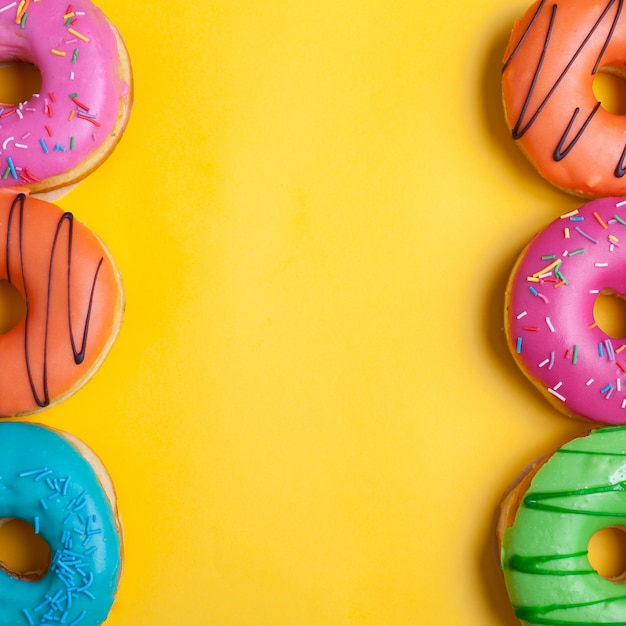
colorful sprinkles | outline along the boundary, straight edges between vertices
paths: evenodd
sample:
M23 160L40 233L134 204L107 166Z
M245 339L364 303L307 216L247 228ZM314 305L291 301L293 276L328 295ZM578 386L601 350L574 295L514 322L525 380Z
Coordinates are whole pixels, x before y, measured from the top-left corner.
M619 291L619 283L626 294L626 279L620 280L626 273L626 260L618 257L626 223L626 200L605 198L590 202L579 209L564 214L535 238L528 247L511 283L509 299L509 328L507 332L512 343L512 350L521 367L538 386L564 404L567 412L607 423L623 423L626 419L623 412L626 407L626 359L618 357L626 348L626 342L607 336L594 319L593 309L597 296L610 287ZM557 226L560 220L572 224L572 228ZM584 319L593 321L581 323Z
M7 43L18 49L24 46L25 39L32 43L34 61L42 70L42 75L55 81L55 88L34 95L26 101L13 105L0 105L0 183L12 184L16 181L31 183L66 172L80 164L86 156L105 139L116 123L118 111L113 111L124 94L114 93L124 85L116 85L112 74L111 85L106 85L107 94L94 92L91 64L99 66L110 63L103 55L115 55L117 50L114 34L92 28L92 21L102 17L84 9L80 1L68 5L34 0L17 0L4 3L0 0L0 22L9 34L15 28L15 40ZM43 31L41 25L49 23L48 13L56 16L57 29L48 27ZM27 132L33 135L29 141L12 141L7 144L7 138L24 136ZM47 145L46 139L55 136L54 146ZM69 151L73 154L61 156Z
M83 597L89 601L95 600L94 582L99 570L93 560L96 552L104 547L104 536L97 515L88 512L93 508L89 494L83 490L75 496L76 488L70 489L73 483L72 477L63 475L45 466L26 470L17 474L18 479L32 481L41 485L39 504L43 516L51 507L66 512L58 538L58 547L53 554L47 576L56 580L35 605L22 607L21 612L27 623L32 625L55 624L77 625L89 614L78 600ZM36 515L33 520L35 534L49 534L53 529L46 531L42 516Z

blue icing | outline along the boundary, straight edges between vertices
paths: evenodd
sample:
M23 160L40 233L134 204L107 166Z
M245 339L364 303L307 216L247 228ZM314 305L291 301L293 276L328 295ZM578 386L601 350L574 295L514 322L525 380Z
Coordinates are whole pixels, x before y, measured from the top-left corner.
M69 626L93 626L101 624L107 617L115 595L121 570L121 539L109 501L91 465L72 444L57 433L40 425L12 422L0 423L0 518L15 518L27 521L38 531L50 547L51 565L42 579L35 581L20 580L0 570L0 626L19 625L31 626L65 624Z

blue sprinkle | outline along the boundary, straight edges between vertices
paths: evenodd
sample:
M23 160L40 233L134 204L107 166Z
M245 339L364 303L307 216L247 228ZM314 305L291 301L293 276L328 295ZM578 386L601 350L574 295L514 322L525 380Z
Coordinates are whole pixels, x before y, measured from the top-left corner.
M29 613L27 609L23 608L22 611L24 614L29 624L32 626L34 625L34 621Z
M42 137L39 141L44 153L47 154L49 151L43 138Z
M39 516L35 516L34 519L34 530L35 534L40 534L40 520Z
M43 467L37 469L20 473L19 476L20 478L29 476L42 473L43 472L47 472L49 468L45 467Z
M45 500L45 499L41 498L39 502L43 509L46 510L48 509L48 505Z
M70 626L74 626L80 622L86 615L86 610L83 610L79 616L73 621L70 624Z
M539 293L534 287L530 286L529 289L531 293L535 296L538 296L539 294Z
M7 161L13 178L17 180L18 176L16 171L15 166L11 157L7 157Z
M584 221L584 217L580 216L575 216L568 218L573 222L577 222Z
M601 391L601 393L604 394L610 391L612 391L613 387L614 386L610 383L609 382Z
M522 337L518 337L517 339L517 343L516 350L517 354L520 354L522 350Z
M599 356L602 357L603 357L604 354L603 345L601 342L598 344L598 348Z

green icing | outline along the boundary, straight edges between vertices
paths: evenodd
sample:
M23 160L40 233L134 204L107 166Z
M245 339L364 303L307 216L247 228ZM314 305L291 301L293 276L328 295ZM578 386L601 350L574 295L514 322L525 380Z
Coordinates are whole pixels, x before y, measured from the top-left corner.
M501 563L510 597L517 616L525 624L556 626L626 625L626 595L619 595L620 586L600 576L590 565L587 555L588 542L595 533L607 527L625 525L626 509L626 427L597 429L587 436L572 440L555 453L537 472L517 513L513 526L507 530L503 541Z

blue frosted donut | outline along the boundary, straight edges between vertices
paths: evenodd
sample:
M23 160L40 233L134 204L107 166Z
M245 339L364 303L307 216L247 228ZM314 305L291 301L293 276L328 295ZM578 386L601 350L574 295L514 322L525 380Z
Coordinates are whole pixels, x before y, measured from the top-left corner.
M38 425L14 422L0 423L0 519L19 519L28 522L49 546L51 558L48 570L35 576L13 572L3 564L0 568L0 625L42 625L93 626L101 624L107 617L115 596L122 567L122 545L121 528L115 508L115 496L106 470L95 454L73 436Z

